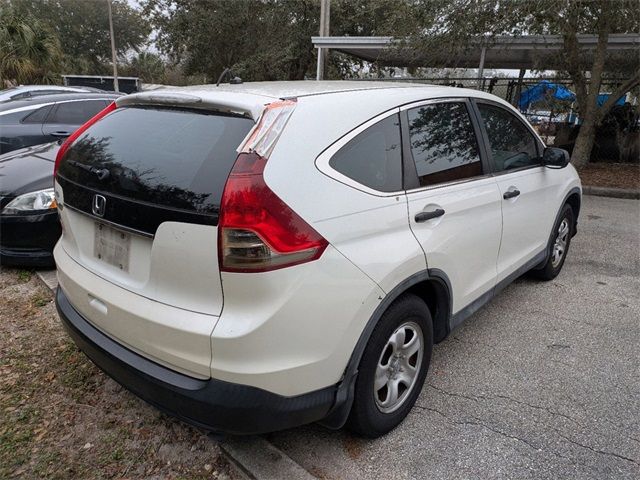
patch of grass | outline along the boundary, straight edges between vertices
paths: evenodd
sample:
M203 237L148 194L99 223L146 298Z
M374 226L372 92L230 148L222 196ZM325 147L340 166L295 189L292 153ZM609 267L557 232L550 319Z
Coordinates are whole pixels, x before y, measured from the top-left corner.
M36 307L40 308L45 306L50 303L52 299L50 295L42 292L37 292L36 294L32 295L31 300L31 304Z
M33 436L33 428L34 416L38 413L33 408L27 405L14 412L2 416L2 424L6 426L0 433L0 456L3 460L0 464L0 478L6 478L18 471L30 459Z
M89 362L81 351L77 348L75 344L68 342L60 352L60 356L56 366L62 384L69 389L69 394L77 401L82 402L86 395L96 389L93 379L98 370Z
M111 452L110 457L109 457L111 461L120 461L125 458L125 452L123 447L122 446L118 446Z
M33 272L28 270L19 270L17 274L18 276L18 280L22 283L26 283L30 281L32 277Z
M53 469L51 468L56 466L59 461L59 456L54 452L49 451L47 452L43 452L38 455L35 460L36 460L35 464L33 467L33 471L38 477L43 478L50 478L50 471Z

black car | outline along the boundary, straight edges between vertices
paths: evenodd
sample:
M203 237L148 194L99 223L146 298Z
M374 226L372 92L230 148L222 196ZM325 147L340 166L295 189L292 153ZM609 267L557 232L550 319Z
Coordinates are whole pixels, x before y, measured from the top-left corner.
M54 266L52 251L61 233L61 228L53 192L53 173L55 158L60 146L57 142L29 147L0 156L0 264L5 265L29 267L45 267Z
M121 95L116 94L102 93L66 93L40 96L22 100L14 100L0 104L0 155L21 148L51 142L68 136L80 126Z

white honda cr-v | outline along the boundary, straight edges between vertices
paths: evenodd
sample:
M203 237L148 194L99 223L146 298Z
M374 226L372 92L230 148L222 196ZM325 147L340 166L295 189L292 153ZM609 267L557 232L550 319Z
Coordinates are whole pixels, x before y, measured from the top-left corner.
M55 190L64 232L55 250L59 282L57 305L63 323L78 346L105 372L148 402L196 425L231 433L260 433L316 421L337 429L346 423L361 435L376 437L397 426L412 408L427 374L433 346L516 277L528 271L543 279L553 279L562 268L576 225L581 203L581 185L565 151L546 147L519 112L497 97L477 91L435 86L358 82L285 82L177 88L122 97L83 126L62 146L56 163Z

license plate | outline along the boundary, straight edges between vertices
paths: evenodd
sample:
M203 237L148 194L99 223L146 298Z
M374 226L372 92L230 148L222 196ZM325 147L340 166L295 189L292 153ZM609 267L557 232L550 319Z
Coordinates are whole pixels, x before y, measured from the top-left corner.
M118 268L124 271L128 271L129 267L130 246L131 242L131 235L108 225L100 223L95 223L94 250L94 256L101 260Z

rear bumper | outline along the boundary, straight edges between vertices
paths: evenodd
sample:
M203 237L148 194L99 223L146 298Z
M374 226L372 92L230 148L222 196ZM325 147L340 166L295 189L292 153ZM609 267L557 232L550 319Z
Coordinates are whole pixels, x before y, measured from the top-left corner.
M280 430L318 421L326 417L336 399L337 385L301 395L290 397L281 396L255 387L236 384L215 379L201 380L173 371L131 351L99 331L77 312L69 302L62 289L58 288L56 296L57 309L64 326L78 347L101 369L119 383L149 403L168 413L196 426L231 434L257 434Z

